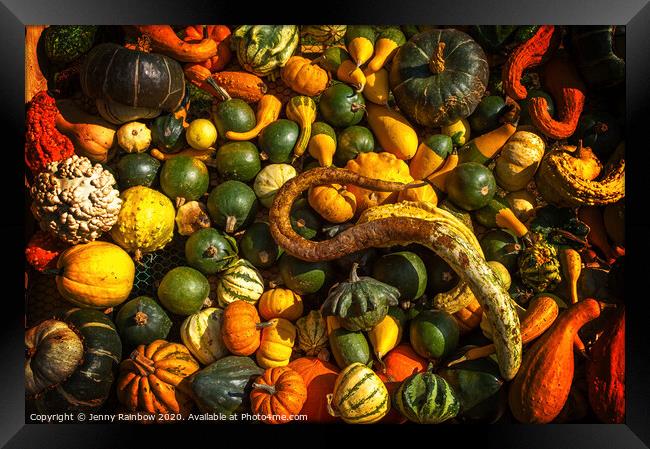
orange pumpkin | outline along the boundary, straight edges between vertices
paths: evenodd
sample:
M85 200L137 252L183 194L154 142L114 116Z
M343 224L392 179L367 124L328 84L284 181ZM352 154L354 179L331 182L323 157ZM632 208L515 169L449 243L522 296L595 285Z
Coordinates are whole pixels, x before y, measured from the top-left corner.
M397 200L398 202L407 201L421 201L430 203L434 206L436 206L438 202L438 198L434 189L431 184L425 184L419 187L408 188L399 192ZM417 183L422 181L416 181Z
M241 300L237 300L227 305L224 311L221 332L224 344L232 354L242 356L248 356L254 353L260 345L261 337L261 329L271 325L271 323L261 323L257 310L254 305Z
M428 364L427 360L418 355L409 344L401 344L387 353L383 360L384 366L377 372L382 380L392 382L401 382L408 377L415 373L424 372L427 368Z
M336 184L316 186L310 188L308 194L308 202L313 209L326 220L332 223L343 223L353 218L356 210L356 197L343 186Z
M329 77L328 72L310 60L300 56L292 56L281 70L281 78L285 84L295 91L303 95L312 96L316 96L323 92L327 86L329 81Z
M159 414L174 413L187 414L192 408L191 389L185 379L200 369L198 362L191 355L188 349L183 344L171 343L160 339L154 341L148 345L139 345L126 360L122 361L120 365L120 375L116 384L118 400L130 411L138 411Z
M184 32L185 34L184 41L190 43L195 43L207 38L211 39L217 43L217 54L198 64L208 69L213 73L222 70L227 66L231 59L232 55L230 48L230 39L231 31L226 25L193 25L185 28Z
M391 153L385 152L369 152L360 154L354 159L348 161L345 168L357 174L371 178L404 183L409 183L414 181L410 174L408 165ZM397 200L398 192L379 192L370 190L354 185L348 185L347 190L356 196L357 203L357 213L363 212L367 208L383 204L393 203Z
M268 368L284 366L288 365L293 349L295 343L296 333L296 329L294 325L286 319L280 318L275 318L267 322L268 326L262 330L259 348L256 353L256 361L259 366L266 369Z
M303 312L303 304L301 296L289 289L281 288L274 288L263 293L259 300L258 305L259 312L262 318L269 320L275 318L283 318L290 321L294 321L301 317Z
M300 374L288 367L274 367L266 370L263 375L257 378L252 386L252 391L250 395L252 412L256 414L267 416L262 422L272 424L279 424L291 422L291 417L299 414L307 398L308 394L304 381Z
M333 364L315 357L301 357L290 362L288 367L300 374L304 381L307 389L307 399L299 413L307 416L307 421L321 423L334 422L338 419L330 415L327 410L327 404L326 395L332 393L339 371L338 367Z

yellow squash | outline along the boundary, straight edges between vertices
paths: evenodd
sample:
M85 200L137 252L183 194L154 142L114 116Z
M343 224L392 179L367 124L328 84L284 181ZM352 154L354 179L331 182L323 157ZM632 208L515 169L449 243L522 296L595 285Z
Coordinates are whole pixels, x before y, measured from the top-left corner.
M365 99L373 103L380 105L386 105L390 94L389 83L389 78L388 71L383 68L375 72L370 72L366 69L364 72L366 82L362 92Z
M301 297L290 289L280 288L275 288L270 290L265 291L259 299L258 308L261 317L265 320L270 320L274 318L283 318L290 321L294 321L301 317L303 312L303 303Z
M316 118L316 104L309 96L295 96L289 100L286 106L285 112L288 119L292 120L298 123L300 127L300 133L297 141L294 147L293 151L295 159L302 156L306 149L309 140L311 136L311 128Z
M264 369L288 365L296 338L296 330L293 324L287 320L282 318L277 318L269 320L270 326L263 328L261 334L261 342L256 354L257 364Z
M269 94L265 94L258 102L256 116L256 126L249 131L243 132L227 131L225 135L227 139L237 141L245 141L253 139L259 135L263 129L271 123L278 119L281 111L282 103L275 95Z
M368 336L374 350L375 355L380 362L385 355L399 344L402 336L402 326L398 319L389 313L384 318L380 323L375 326L368 332Z
M384 151L394 154L398 159L405 160L409 160L415 155L418 148L418 138L415 131L404 117L395 111L387 107L377 105L373 103L367 103L366 107L369 125Z

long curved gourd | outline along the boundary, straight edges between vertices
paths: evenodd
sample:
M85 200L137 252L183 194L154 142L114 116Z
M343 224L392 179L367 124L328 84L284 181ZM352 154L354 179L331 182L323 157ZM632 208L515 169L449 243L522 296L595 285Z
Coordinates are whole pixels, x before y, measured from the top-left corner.
M367 211L358 224L325 241L316 242L304 239L293 230L290 220L290 213L293 202L304 191L313 186L335 183L343 185L352 184L375 191L403 191L404 184L367 178L344 169L320 167L310 170L286 182L278 192L269 213L270 231L276 242L290 254L305 261L321 261L337 259L351 253L371 247L383 247L419 243L433 250L449 264L470 287L483 308L495 332L494 340L501 374L507 380L513 379L521 363L522 345L518 317L508 294L499 281L496 274L488 265L474 245L471 234L459 221L436 207L420 207L420 203L406 203L407 208L399 208L394 205L378 206Z

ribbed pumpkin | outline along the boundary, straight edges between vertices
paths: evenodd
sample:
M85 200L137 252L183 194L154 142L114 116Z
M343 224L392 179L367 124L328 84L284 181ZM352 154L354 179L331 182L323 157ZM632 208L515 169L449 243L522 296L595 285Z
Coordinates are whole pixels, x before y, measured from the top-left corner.
M328 343L328 334L326 321L318 310L312 310L305 316L296 321L298 344L299 348L308 356L317 356L319 352L327 347Z
M353 363L343 370L338 376L332 393L327 395L328 412L333 416L339 416L346 422L352 424L370 424L378 421L389 412L391 404L390 398L386 387L380 378L368 367L360 363Z
M460 410L460 403L450 385L441 377L429 371L421 373L416 373L404 380L394 395L394 406L406 417L411 421L422 424L438 424L456 416Z
M261 342L256 354L256 359L259 366L263 368L268 368L284 366L288 365L295 341L296 335L296 329L288 320L281 318L275 318L267 321L268 326L263 328L261 334Z
M192 406L191 391L186 380L189 376L199 370L199 365L184 345L163 340L156 340L148 345L141 345L125 360L120 365L120 376L117 383L117 398L129 411L139 411L158 414L179 413L184 415L188 413Z
M58 259L57 266L59 273L56 277L57 288L60 294L71 303L81 307L104 308L112 307L120 304L128 298L132 288L135 275L135 265L127 253L119 247L109 242L94 241L89 243L76 245L63 252Z
M170 199L162 193L144 186L135 186L124 191L121 195L123 202L117 221L110 233L114 241L129 252L134 252L137 261L143 253L155 251L164 247L173 237L175 221L175 209Z
M216 308L207 308L187 317L181 326L180 335L183 342L188 348L195 358L205 365L212 363L217 360L222 358L228 354L228 350L224 343L221 334L224 310Z
M384 152L378 153L370 152L361 154L346 164L345 168L352 171L357 174L371 178L397 182L408 183L413 181L407 164L390 153ZM357 203L357 214L370 207L382 204L392 203L396 201L398 194L397 192L378 192L369 190L353 185L348 185L347 190L356 196Z
M292 56L287 62L281 70L281 77L284 82L295 91L301 94L311 96L317 96L325 90L329 81L329 77L328 72L310 60L300 56Z
M238 300L242 300L252 304L256 304L264 291L264 282L260 273L246 260L241 259L228 269L221 273L217 285L217 296L220 306L224 307L233 302Z
M302 376L307 389L307 399L299 413L307 415L307 421L323 423L336 421L336 418L330 415L327 410L327 394L333 392L339 370L336 366L328 362L315 357L301 357L290 362L288 366Z
M386 380L393 382L401 382L405 379L414 374L426 371L427 367L427 360L417 354L409 344L401 344L386 354L383 360L383 365L379 371L380 377L385 376Z
M257 378L253 384L250 396L252 413L266 416L263 422L271 424L279 424L291 422L293 416L299 414L307 398L307 390L303 378L291 368L285 367L274 367L266 370L263 375Z
M223 319L221 330L221 334L225 347L233 354L243 356L247 356L251 355L259 348L262 328L271 324L265 323L261 323L256 307L244 301L239 300L229 304L224 310Z
M241 25L234 30L231 38L232 46L235 50L240 65L246 70L260 76L268 75L286 64L299 43L299 31L298 26L292 25Z
M332 223L342 223L352 219L356 211L356 197L343 186L336 184L316 186L309 188L308 199L309 205L322 217L326 220Z
M302 298L297 294L289 289L279 288L274 288L263 293L259 300L258 309L260 314L263 319L268 320L275 318L283 318L290 321L294 321L301 317L303 312L303 305Z

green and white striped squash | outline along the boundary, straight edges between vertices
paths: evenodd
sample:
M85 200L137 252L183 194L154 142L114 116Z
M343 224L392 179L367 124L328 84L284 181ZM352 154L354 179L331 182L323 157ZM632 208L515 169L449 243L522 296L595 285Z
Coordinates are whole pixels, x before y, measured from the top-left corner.
M260 273L246 260L241 259L230 268L224 271L220 276L217 283L217 297L220 306L224 307L233 302L238 300L242 300L255 305L264 291L264 282Z
M301 34L303 37L307 37L318 43L328 45L332 45L340 42L344 37L347 29L347 25L307 25L301 27Z
M308 356L317 356L320 351L327 347L328 343L327 325L325 320L319 310L312 310L305 316L297 320L296 323L299 348Z
M423 424L438 424L454 417L460 412L460 402L452 388L443 378L431 372L427 371L422 373L416 373L404 380L394 395L393 404L402 415L413 422Z
M241 25L235 29L231 39L232 47L236 54L240 65L246 70L260 76L265 76L284 66L295 50L299 42L299 28L295 25Z
M359 362L348 365L338 376L332 394L327 395L328 412L333 416L340 417L346 422L352 424L370 424L378 421L390 411L390 397L385 385L375 372Z
M207 365L212 363L230 354L223 342L221 331L223 313L222 309L212 307L204 309L199 312L189 316L185 320L182 324L180 330L180 334L183 344L188 347L193 356L199 360L202 364Z

